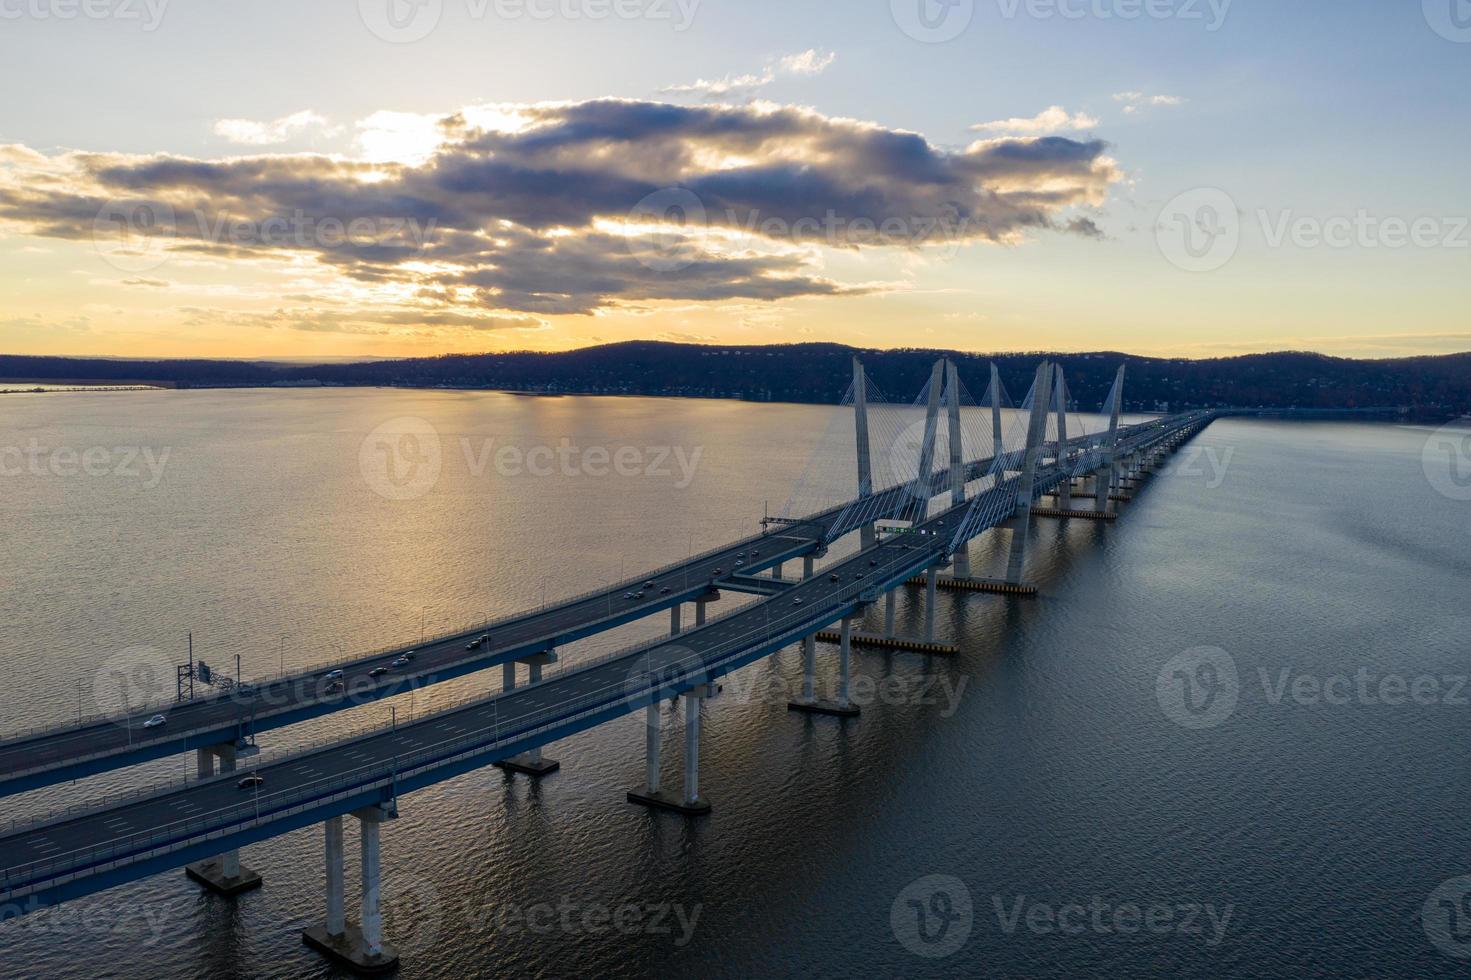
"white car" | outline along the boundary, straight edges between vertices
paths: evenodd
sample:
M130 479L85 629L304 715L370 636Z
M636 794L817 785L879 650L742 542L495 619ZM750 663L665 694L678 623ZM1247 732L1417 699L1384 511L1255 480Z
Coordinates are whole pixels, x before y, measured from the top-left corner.
M335 669L323 675L326 680L334 680L342 678L345 672L341 669Z
M146 730L162 726L166 723L166 717L161 714L155 714L144 722L143 726Z

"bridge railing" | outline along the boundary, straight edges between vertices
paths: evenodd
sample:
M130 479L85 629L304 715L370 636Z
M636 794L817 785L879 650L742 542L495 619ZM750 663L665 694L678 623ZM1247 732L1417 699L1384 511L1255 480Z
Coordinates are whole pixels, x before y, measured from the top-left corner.
M305 749L283 750L254 757L250 765L241 767L234 773L201 778L185 776L154 783L149 786L114 794L81 804L60 808L29 818L11 820L10 833L16 833L116 808L120 804L175 792L202 783L217 782L321 752L327 746L317 745ZM419 715L409 722L366 725L352 733L334 738L328 745L335 748L365 739L376 737L460 711L489 706L508 692L501 691L490 695L478 694L466 695L448 704L438 703L429 717ZM545 684L570 674L594 670L608 664L661 649L682 648L681 633L652 640L638 641L603 655L575 662L563 661L549 668L541 683ZM779 616L774 622L768 614L763 630L746 632L722 641L721 648L769 633L771 628L789 621L800 622L805 617ZM756 603L750 603L709 618L701 629L706 629L738 616L748 615ZM661 664L661 670L668 670L672 664L690 663L703 660L703 655L692 652L689 657ZM858 595L866 585L865 581L846 586L842 593L846 599ZM563 702L541 710L552 712L567 705ZM566 720L560 718L548 725L562 725Z

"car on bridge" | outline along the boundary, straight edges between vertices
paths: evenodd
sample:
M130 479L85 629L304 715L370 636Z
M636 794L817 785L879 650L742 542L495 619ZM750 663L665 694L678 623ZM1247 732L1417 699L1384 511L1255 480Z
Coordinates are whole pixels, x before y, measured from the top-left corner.
M344 676L344 671L341 669L335 669L323 675L324 679L331 681L339 679Z
M264 784L264 777L256 773L252 773L243 777L237 781L237 787L242 790L258 788Z
M374 678L381 676L389 672L389 667L381 665L370 670L368 676Z
M165 724L167 720L165 716L161 714L155 714L144 722L143 727L149 729L159 727Z

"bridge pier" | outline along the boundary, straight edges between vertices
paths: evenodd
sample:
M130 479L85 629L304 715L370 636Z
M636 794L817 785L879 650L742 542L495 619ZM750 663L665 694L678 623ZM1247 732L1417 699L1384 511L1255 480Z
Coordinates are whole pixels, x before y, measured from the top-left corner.
M696 599L695 625L697 629L706 623L706 611L708 604L720 600L720 594L718 590L713 589L709 592L702 595Z
M890 589L885 595L884 624L884 637L890 639L895 638L895 628L897 597L897 589Z
M518 773L533 777L542 777L560 769L559 761L543 758L542 748L538 746L519 755L498 761L493 764L505 772ZM529 673L529 684L534 685L542 681L542 667L557 662L557 654L552 650L504 664L504 690L509 691L516 687L516 663L526 663Z
M258 873L240 864L239 849L234 848L212 858L186 865L186 875L199 884L221 895L232 896L261 886L262 878ZM219 760L220 774L230 774L236 770L237 748L233 742L196 749L197 773L201 781L215 776L215 759Z
M628 791L628 802L691 816L705 815L711 811L711 804L700 796L698 779L701 709L704 702L718 694L718 686L704 684L682 693L685 717L684 778L683 792L676 796L660 788L659 761L662 721L657 702L648 707L646 718L646 788L641 791Z
M803 557L803 580L812 578L814 573L814 556L807 555Z
M861 613L856 611L842 618L840 627L839 642L839 667L836 694L833 699L817 698L815 691L815 648L816 634L810 635L804 639L804 666L803 689L801 698L789 702L789 710L807 713L846 717L857 717L860 713L859 708L850 703L850 669L853 623Z
M396 803L390 802L353 811L360 824L361 889L361 924L346 922L344 907L345 878L344 867L343 818L336 815L325 822L326 922L303 930L302 937L305 943L354 972L368 974L386 973L398 964L399 954L382 936L380 827L385 821L397 818Z
M681 605L677 604L670 609L671 617L670 636L677 636L681 631Z

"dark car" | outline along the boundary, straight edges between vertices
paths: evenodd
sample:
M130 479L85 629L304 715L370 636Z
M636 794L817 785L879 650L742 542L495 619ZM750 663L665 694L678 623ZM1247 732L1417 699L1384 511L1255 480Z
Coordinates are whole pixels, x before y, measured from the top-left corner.
M369 676L375 678L383 675L389 672L389 667L384 666L373 667L369 672Z
M243 790L254 789L263 785L265 780L261 775L252 773L243 777L237 781L237 787Z

